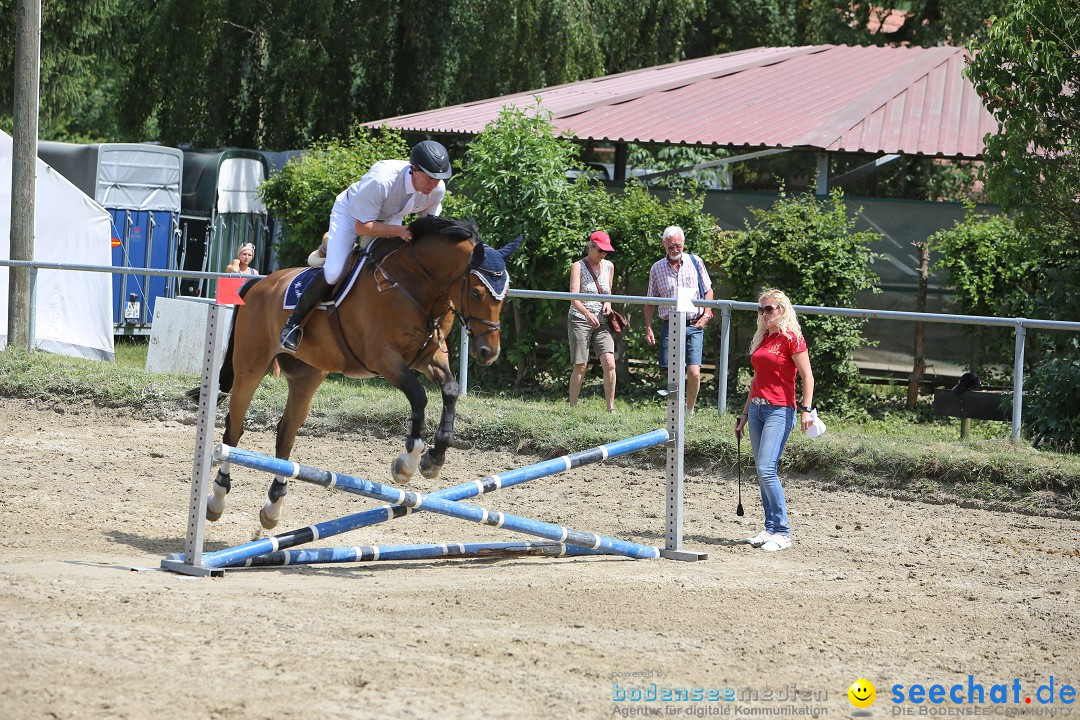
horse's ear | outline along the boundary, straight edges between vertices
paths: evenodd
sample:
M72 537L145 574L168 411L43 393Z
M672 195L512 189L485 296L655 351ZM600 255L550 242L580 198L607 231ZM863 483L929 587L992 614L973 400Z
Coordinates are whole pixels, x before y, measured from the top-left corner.
M473 267L481 267L485 258L485 246L482 241L477 241L473 248L469 263Z
M504 259L507 259L521 244L523 237L522 235L518 235L515 239L498 250Z

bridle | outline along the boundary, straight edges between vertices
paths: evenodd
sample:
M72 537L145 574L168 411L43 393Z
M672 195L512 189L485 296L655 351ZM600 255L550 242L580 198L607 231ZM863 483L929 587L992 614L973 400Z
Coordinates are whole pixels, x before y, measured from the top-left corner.
M454 281L461 283L461 310L458 310L452 303L450 307L469 339L481 338L491 333L500 331L500 321L492 321L469 314L466 305L471 306L471 300L469 293L468 275L477 271L473 267L467 266L465 271ZM473 332L471 323L478 323L487 327L485 331L478 334ZM485 285L484 292L490 292Z
M441 311L426 309L413 295L410 291L391 277L384 267L386 260L402 248L397 248L386 255L374 269L376 284L380 291L393 287L403 294L410 302L429 318L431 338L436 334L447 312L452 312L470 339L481 338L500 330L500 322L477 317L471 313L471 301L469 293L468 275L478 270L470 262L463 271L452 280L445 289L441 289L436 281L418 259L414 243L408 243L409 255L428 285L435 290L436 295L435 308L445 304L445 308ZM450 298L450 293L456 284L460 284L460 301L456 307ZM487 327L483 332L475 333L472 327L474 323ZM388 285L384 287L379 276L388 281Z

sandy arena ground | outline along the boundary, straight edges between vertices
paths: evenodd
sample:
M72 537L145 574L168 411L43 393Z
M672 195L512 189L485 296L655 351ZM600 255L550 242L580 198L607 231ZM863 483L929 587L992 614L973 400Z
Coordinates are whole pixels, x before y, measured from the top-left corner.
M1080 632L1076 614L1080 565L1080 521L918 503L825 489L810 476L786 480L796 536L794 549L769 555L737 541L758 531L761 513L755 487L744 487L745 518L736 518L734 473L687 476L685 545L710 553L706 562L557 559L452 560L233 571L218 579L193 579L157 570L160 558L183 547L194 439L191 421L133 419L123 410L36 407L25 401L0 400L0 424L5 468L0 514L0 643L0 718L605 718L652 711L661 716L778 715L847 717L853 710L845 691L860 676L877 685L878 700L870 709L879 718L929 706L892 703L891 686L967 683L1021 685L1020 702L985 711L1080 710L1077 705L1038 705L1034 692L1053 675L1056 689L1080 685ZM663 544L663 473L614 461L502 491L479 501L486 506L653 544ZM299 438L297 460L382 481L402 442L352 437ZM351 533L326 544L377 544L521 537L424 514ZM267 477L238 467L223 520L207 527L208 551L259 537L257 514L268 486ZM293 482L280 530L344 515L375 503ZM507 453L453 451L440 481L415 480L412 487L426 491L539 460ZM633 701L633 694L665 690L702 688L702 700ZM272 452L271 434L252 431L242 445ZM738 695L731 703L706 699L728 688ZM979 709L945 702L934 711Z

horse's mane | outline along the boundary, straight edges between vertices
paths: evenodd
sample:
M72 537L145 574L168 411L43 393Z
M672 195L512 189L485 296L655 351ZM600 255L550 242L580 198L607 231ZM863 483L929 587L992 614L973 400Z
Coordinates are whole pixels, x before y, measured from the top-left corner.
M474 238L479 240L477 227L473 219L461 220L452 218L435 216L423 216L410 223L409 229L415 239L419 239L431 235L441 235L455 242Z

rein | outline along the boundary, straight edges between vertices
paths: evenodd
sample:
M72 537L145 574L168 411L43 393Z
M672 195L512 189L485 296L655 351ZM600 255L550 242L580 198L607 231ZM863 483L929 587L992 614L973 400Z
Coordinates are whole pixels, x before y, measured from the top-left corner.
M436 304L444 303L446 308L436 318L436 313L425 309L415 297L403 286L391 277L383 266L386 260L401 249L400 247L389 253L379 263L376 269L376 280L378 289L383 292L384 288L379 281L379 273L389 282L385 289L392 287L397 289L415 306L424 313L428 315L432 322L432 331L436 330L448 311L452 311L470 338L478 338L500 330L500 323L473 316L469 311L470 302L467 293L468 287L462 280L474 269L469 265L450 281L445 289L440 289L436 281L418 259L414 243L408 243L410 257L430 287L434 288L437 295ZM449 294L454 285L460 283L460 300L456 306L450 299ZM483 333L474 333L471 323L477 323L488 327Z
M445 289L441 289L436 281L419 260L414 243L408 244L410 258L428 285L435 290L436 300L432 309L425 308L411 292L391 275L384 266L385 262L403 247L396 248L381 259L372 271L379 293L394 288L422 313L428 317L428 338L417 352L410 365L416 362L434 339L440 347L445 349L445 339L439 331L443 320L448 312L452 312L470 338L479 338L500 330L500 323L472 316L467 306L471 304L467 295L468 287L463 280L473 268L469 265L459 274L451 280ZM450 300L450 293L455 284L460 284L460 301L457 306ZM483 324L487 329L481 333L474 333L471 323ZM445 307L440 312L436 309L441 305Z

